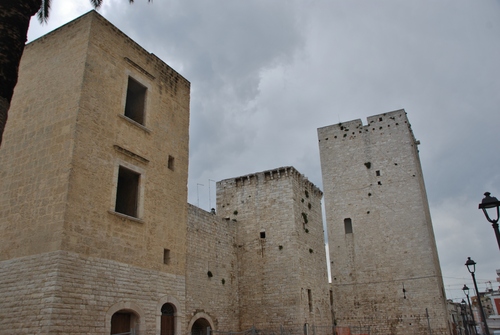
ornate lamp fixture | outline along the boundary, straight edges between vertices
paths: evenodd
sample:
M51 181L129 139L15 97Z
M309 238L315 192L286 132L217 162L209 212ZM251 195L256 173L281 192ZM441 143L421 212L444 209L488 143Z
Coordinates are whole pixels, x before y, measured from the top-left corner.
M489 329L486 320L480 296L475 277L475 267L476 263L477 262L473 261L469 256L465 264L468 270L472 277L476 293L481 316L484 323L485 334L490 335ZM468 292L468 288L464 285L464 286L463 290Z
M479 205L479 209L482 209L485 216L487 220L491 223L494 230L498 245L500 250L500 234L498 220L499 222L500 206L500 201L495 197L490 196L491 192L485 192L484 194L485 196L482 201Z

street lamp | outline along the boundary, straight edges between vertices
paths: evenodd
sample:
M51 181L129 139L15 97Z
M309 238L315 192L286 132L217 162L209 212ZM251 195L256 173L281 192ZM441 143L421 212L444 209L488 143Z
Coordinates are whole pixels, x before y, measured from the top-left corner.
M469 256L465 264L468 270L472 277L477 297L477 299L479 306L481 316L485 326L485 331L486 335L490 335L489 329L487 324L486 319L482 305L479 292L476 281L475 276L475 268L476 262L474 262Z
M474 331L474 334L477 334L477 331L475 325L476 325L474 317L474 313L473 313L469 297L469 289L464 283L464 287L462 289L467 298L468 303L470 312L472 319L472 327ZM470 323L469 325L471 325ZM465 304L465 301L464 302Z
M464 299L463 298L460 304L460 308L462 319L463 326L466 335L469 335L469 325L467 320L468 318L468 316L466 320L466 303Z
M498 245L500 250L500 234L498 220L499 222L500 202L496 197L491 197L489 191L484 193L485 196L482 201L479 205L479 209L482 209L485 216L487 220L491 223L494 230ZM496 211L496 216L495 214Z

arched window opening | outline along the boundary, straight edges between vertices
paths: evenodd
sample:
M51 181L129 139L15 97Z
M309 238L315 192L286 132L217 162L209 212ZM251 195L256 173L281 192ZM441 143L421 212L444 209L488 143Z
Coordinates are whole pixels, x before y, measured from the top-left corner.
M111 322L111 330L110 335L136 335L138 327L139 319L137 315L129 311L124 310L120 310L112 315Z
M191 335L209 335L208 332L209 327L210 329L210 324L206 319L202 318L198 319L194 322L194 323L191 330Z
M175 335L175 306L169 303L165 303L161 308L161 335Z

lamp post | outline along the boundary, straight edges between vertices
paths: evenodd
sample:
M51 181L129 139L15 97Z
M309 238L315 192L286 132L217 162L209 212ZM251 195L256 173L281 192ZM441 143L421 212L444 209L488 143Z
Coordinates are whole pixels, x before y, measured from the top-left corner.
M483 323L484 321L485 331L486 335L490 335L489 329L487 324L486 319L482 305L479 292L476 281L475 276L475 268L476 262L474 262L469 256L465 264L468 270L472 277L477 297L477 299L479 306L481 316Z
M491 197L489 191L484 193L485 196L482 201L479 205L479 209L482 209L485 216L487 220L491 223L494 230L497 241L498 246L500 250L500 234L498 220L499 222L500 202L496 197ZM496 216L494 215L496 211Z
M465 331L465 335L469 335L468 327L468 323L466 319L466 303L464 299L463 298L460 304L460 313L462 317L462 319L463 327Z
M477 334L477 331L475 326L476 324L474 318L474 313L473 313L469 297L469 289L464 283L464 287L462 289L467 298L468 303L470 312L472 318L472 326L474 334ZM471 323L469 323L469 327L471 324ZM465 304L465 301L464 302Z

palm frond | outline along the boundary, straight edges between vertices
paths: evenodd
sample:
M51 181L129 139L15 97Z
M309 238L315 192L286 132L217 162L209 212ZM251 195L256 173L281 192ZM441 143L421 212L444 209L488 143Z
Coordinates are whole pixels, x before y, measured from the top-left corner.
M90 1L94 8L99 8L101 5L103 0L90 0Z
M49 16L50 9L51 5L51 0L42 0L42 3L37 15L38 18L41 23L47 23Z
M40 22L43 23L47 23L49 16L50 9L51 5L51 0L42 0L42 3L40 8L38 12L37 11L37 16ZM102 4L103 0L89 0L93 6L95 8L99 8ZM129 3L133 3L135 1L133 0L129 0ZM148 0L148 2L152 2L152 0Z

